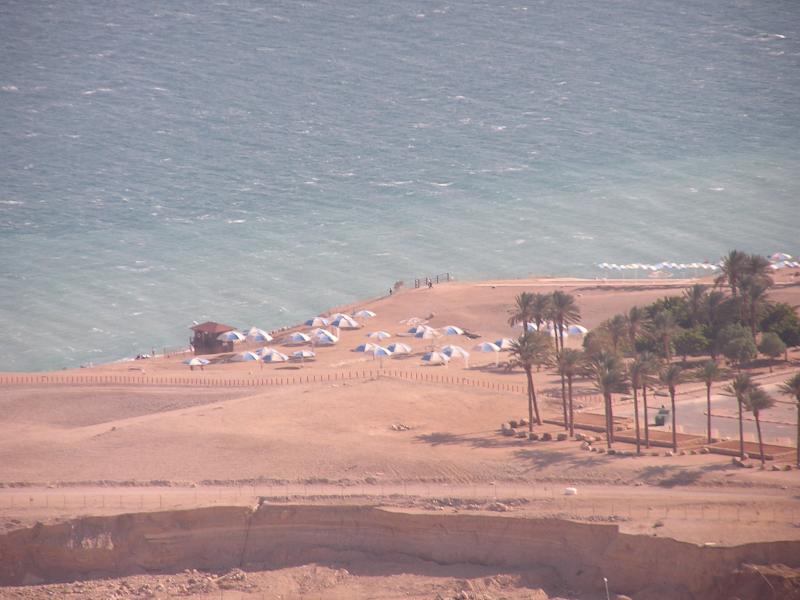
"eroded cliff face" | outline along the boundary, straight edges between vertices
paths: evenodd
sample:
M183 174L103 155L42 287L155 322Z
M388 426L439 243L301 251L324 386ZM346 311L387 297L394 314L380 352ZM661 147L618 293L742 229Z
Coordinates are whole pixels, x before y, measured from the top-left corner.
M613 581L614 590L634 596L661 589L676 598L714 598L726 588L734 571L744 563L800 566L800 542L769 542L730 547L705 547L673 540L620 533L616 525L575 523L567 521L476 515L409 514L366 507L340 506L263 506L254 511L237 506L85 518L61 524L14 531L0 538L0 584L12 585L158 572L173 572L189 568L220 569L242 566L269 568L342 560L355 554L399 561L408 556L443 564L474 564L524 569L548 567L571 589L599 590L604 575Z

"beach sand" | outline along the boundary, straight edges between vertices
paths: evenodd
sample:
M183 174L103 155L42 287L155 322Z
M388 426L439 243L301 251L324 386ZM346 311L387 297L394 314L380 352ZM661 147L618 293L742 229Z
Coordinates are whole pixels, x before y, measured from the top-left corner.
M738 468L720 454L665 457L663 449L652 449L659 456L623 457L586 452L577 441L535 442L499 435L500 423L527 415L523 372L494 369L495 356L472 352L469 370L456 358L446 367L421 366L420 353L451 342L471 350L475 342L519 335L507 325L508 310L518 292L563 289L575 295L586 327L592 328L614 314L680 291L694 281L614 281L539 279L522 281L450 282L335 309L344 312L367 307L378 314L360 330L342 331L338 346L316 348L318 360L302 364L216 363L190 373L183 355L105 365L48 376L113 377L100 384L8 384L11 374L2 374L3 435L0 441L0 528L7 530L79 516L218 505L251 505L259 495L281 503L382 505L393 510L485 513L499 498L513 515L615 522L623 532L729 545L768 540L798 540L800 478L797 473ZM301 581L308 581L307 593L328 597L398 597L445 597L464 589L463 580L486 580L485 596L531 597L521 574L420 567L391 574L364 557L354 558L346 577L336 565L307 566L253 575L265 597L303 597ZM351 350L375 330L385 330L414 348L413 356L377 361ZM424 341L403 335L412 316L436 326L455 325L482 336L476 341L457 336ZM551 371L534 374L545 418L560 414L559 380ZM755 370L764 382L780 382L800 368L800 355L795 351L770 374L765 365ZM780 274L771 299L800 305L800 288L788 274ZM681 387L678 406L705 396L696 382ZM174 381L162 385L119 383L130 376ZM209 387L187 384L189 375L196 381L239 381L239 385ZM577 486L580 495L570 499L562 495L566 486ZM46 597L46 588L25 588L31 597ZM575 391L591 393L591 382L580 380ZM448 498L462 499L456 510L442 500ZM536 430L558 432L558 425L547 425ZM276 378L295 379L290 385L275 383ZM568 346L578 347L581 339L568 339ZM287 352L277 340L269 345Z

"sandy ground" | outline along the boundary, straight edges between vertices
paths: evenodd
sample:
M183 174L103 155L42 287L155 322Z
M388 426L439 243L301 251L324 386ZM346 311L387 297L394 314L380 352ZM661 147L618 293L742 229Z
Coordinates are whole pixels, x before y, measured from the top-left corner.
M799 473L735 468L728 457L713 455L663 456L622 457L586 452L577 441L531 442L499 435L500 422L527 415L524 395L472 386L402 380L385 375L392 370L466 376L486 382L524 384L523 373L494 368L494 357L472 352L469 369L458 359L446 367L422 367L419 353L451 342L470 349L476 342L457 336L428 341L404 336L408 317L424 318L433 326L457 325L490 340L519 335L505 323L514 296L524 290L546 291L562 288L576 295L587 328L614 314L670 294L678 294L689 282L534 280L528 281L441 284L343 308L370 308L379 314L358 331L342 331L338 346L317 349L318 360L302 365L213 364L193 377L264 377L279 374L326 374L355 369L379 369L373 359L351 351L370 331L387 330L414 348L416 355L383 363L384 375L344 381L263 387L209 388L191 386L73 385L3 385L0 401L4 433L0 442L0 527L4 530L81 515L225 504L251 504L261 495L275 502L364 503L391 507L396 510L486 511L497 502L519 514L617 522L624 531L724 544L800 538ZM380 582L368 573L342 575L335 565L272 572L259 583L258 592L266 597L371 597L360 590L403 590L403 597L451 597L485 579L498 597L535 597L533 588L519 585L521 574L442 573L409 575L380 572ZM182 355L82 369L79 374L127 373L143 367L148 375L187 375ZM704 388L695 382L681 386L678 409L679 423L685 431L704 431ZM559 381L550 371L535 374L545 416L559 415ZM770 387L800 369L800 357L795 353L770 374L765 364L756 369L756 375ZM793 413L783 405L763 418L774 423L773 440L789 442ZM789 278L771 293L774 300L800 304L800 288ZM713 410L716 425L726 435L725 416L732 408L717 394ZM578 486L577 497L564 497L565 486ZM590 381L577 381L576 391L590 391ZM302 581L311 581L307 595L297 592ZM558 426L544 426L539 431L559 432ZM282 592L266 594L274 583Z

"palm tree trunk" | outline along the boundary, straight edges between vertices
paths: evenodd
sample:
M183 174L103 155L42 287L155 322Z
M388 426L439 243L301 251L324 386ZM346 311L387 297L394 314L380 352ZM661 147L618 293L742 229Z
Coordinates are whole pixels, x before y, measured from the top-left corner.
M672 434L673 452L677 454L677 437L676 424L675 401L675 394L674 390L670 390L670 394L672 415Z
M756 423L757 432L759 444L759 451L761 459L761 464L762 470L765 466L765 461L760 423L759 416L759 411L755 410L753 412Z
M569 433L571 437L574 437L574 416L573 405L572 382L572 377L571 374L568 378L568 385L569 407Z
M636 449L637 455L641 455L640 430L638 400L637 387L633 386L634 405L635 417L635 425L636 445Z
M564 421L564 426L565 430L569 430L568 413L567 409L566 388L565 377L563 373L560 374L561 379L561 383L562 401Z
M643 413L644 421L645 443L646 448L650 449L649 430L648 408L647 401L647 389L646 385L642 385L643 395Z
M538 425L541 425L542 423L539 412L536 394L535 388L533 383L532 374L531 377L531 389L533 405L534 410L536 419Z
M613 399L612 394L608 393L608 403L609 425L609 431L612 442L615 442L615 436L613 416Z
M796 439L797 459L797 465L800 469L800 397L797 400L797 408L798 412L797 419L797 435Z
M711 430L711 382L706 382L707 392L707 435L708 443L710 444L712 443Z
M530 366L525 368L528 390L528 405L529 419L528 424L529 432L532 432L533 420L533 394L532 396L533 384L532 375L530 370Z
M611 405L611 401L610 394L604 393L604 399L606 418L607 444L609 450L612 446L613 441L612 436L612 428Z
M741 401L737 401L738 405L739 430L740 446L740 458L743 459L744 457L744 451L743 428L743 422L742 405Z

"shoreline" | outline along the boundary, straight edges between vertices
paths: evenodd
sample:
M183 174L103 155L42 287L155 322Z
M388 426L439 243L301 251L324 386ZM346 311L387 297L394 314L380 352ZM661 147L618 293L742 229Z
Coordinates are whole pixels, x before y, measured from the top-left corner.
M609 278L605 277L587 278L567 276L535 276L517 279L453 280L436 284L435 287L470 287L480 289L501 289L509 290L525 288L570 288L577 292L604 290L615 290L621 293L636 291L654 291L684 288L697 283L713 286L713 274L702 277L682 278ZM139 360L131 355L111 359L107 361L78 366L24 371L8 371L0 369L0 375L31 375L103 369L112 365L139 364ZM415 293L424 292L423 288L402 288L393 294L360 299L330 307L318 314L323 315L339 312L349 313L360 308ZM775 275L774 291L800 285L800 278L793 272L784 271ZM152 361L161 361L178 356L186 356L191 350L187 347L171 350L168 345L166 354L157 352L155 356L145 359L141 364L145 365ZM273 329L269 332L282 334L305 327L302 322ZM152 344L142 346L153 348Z

